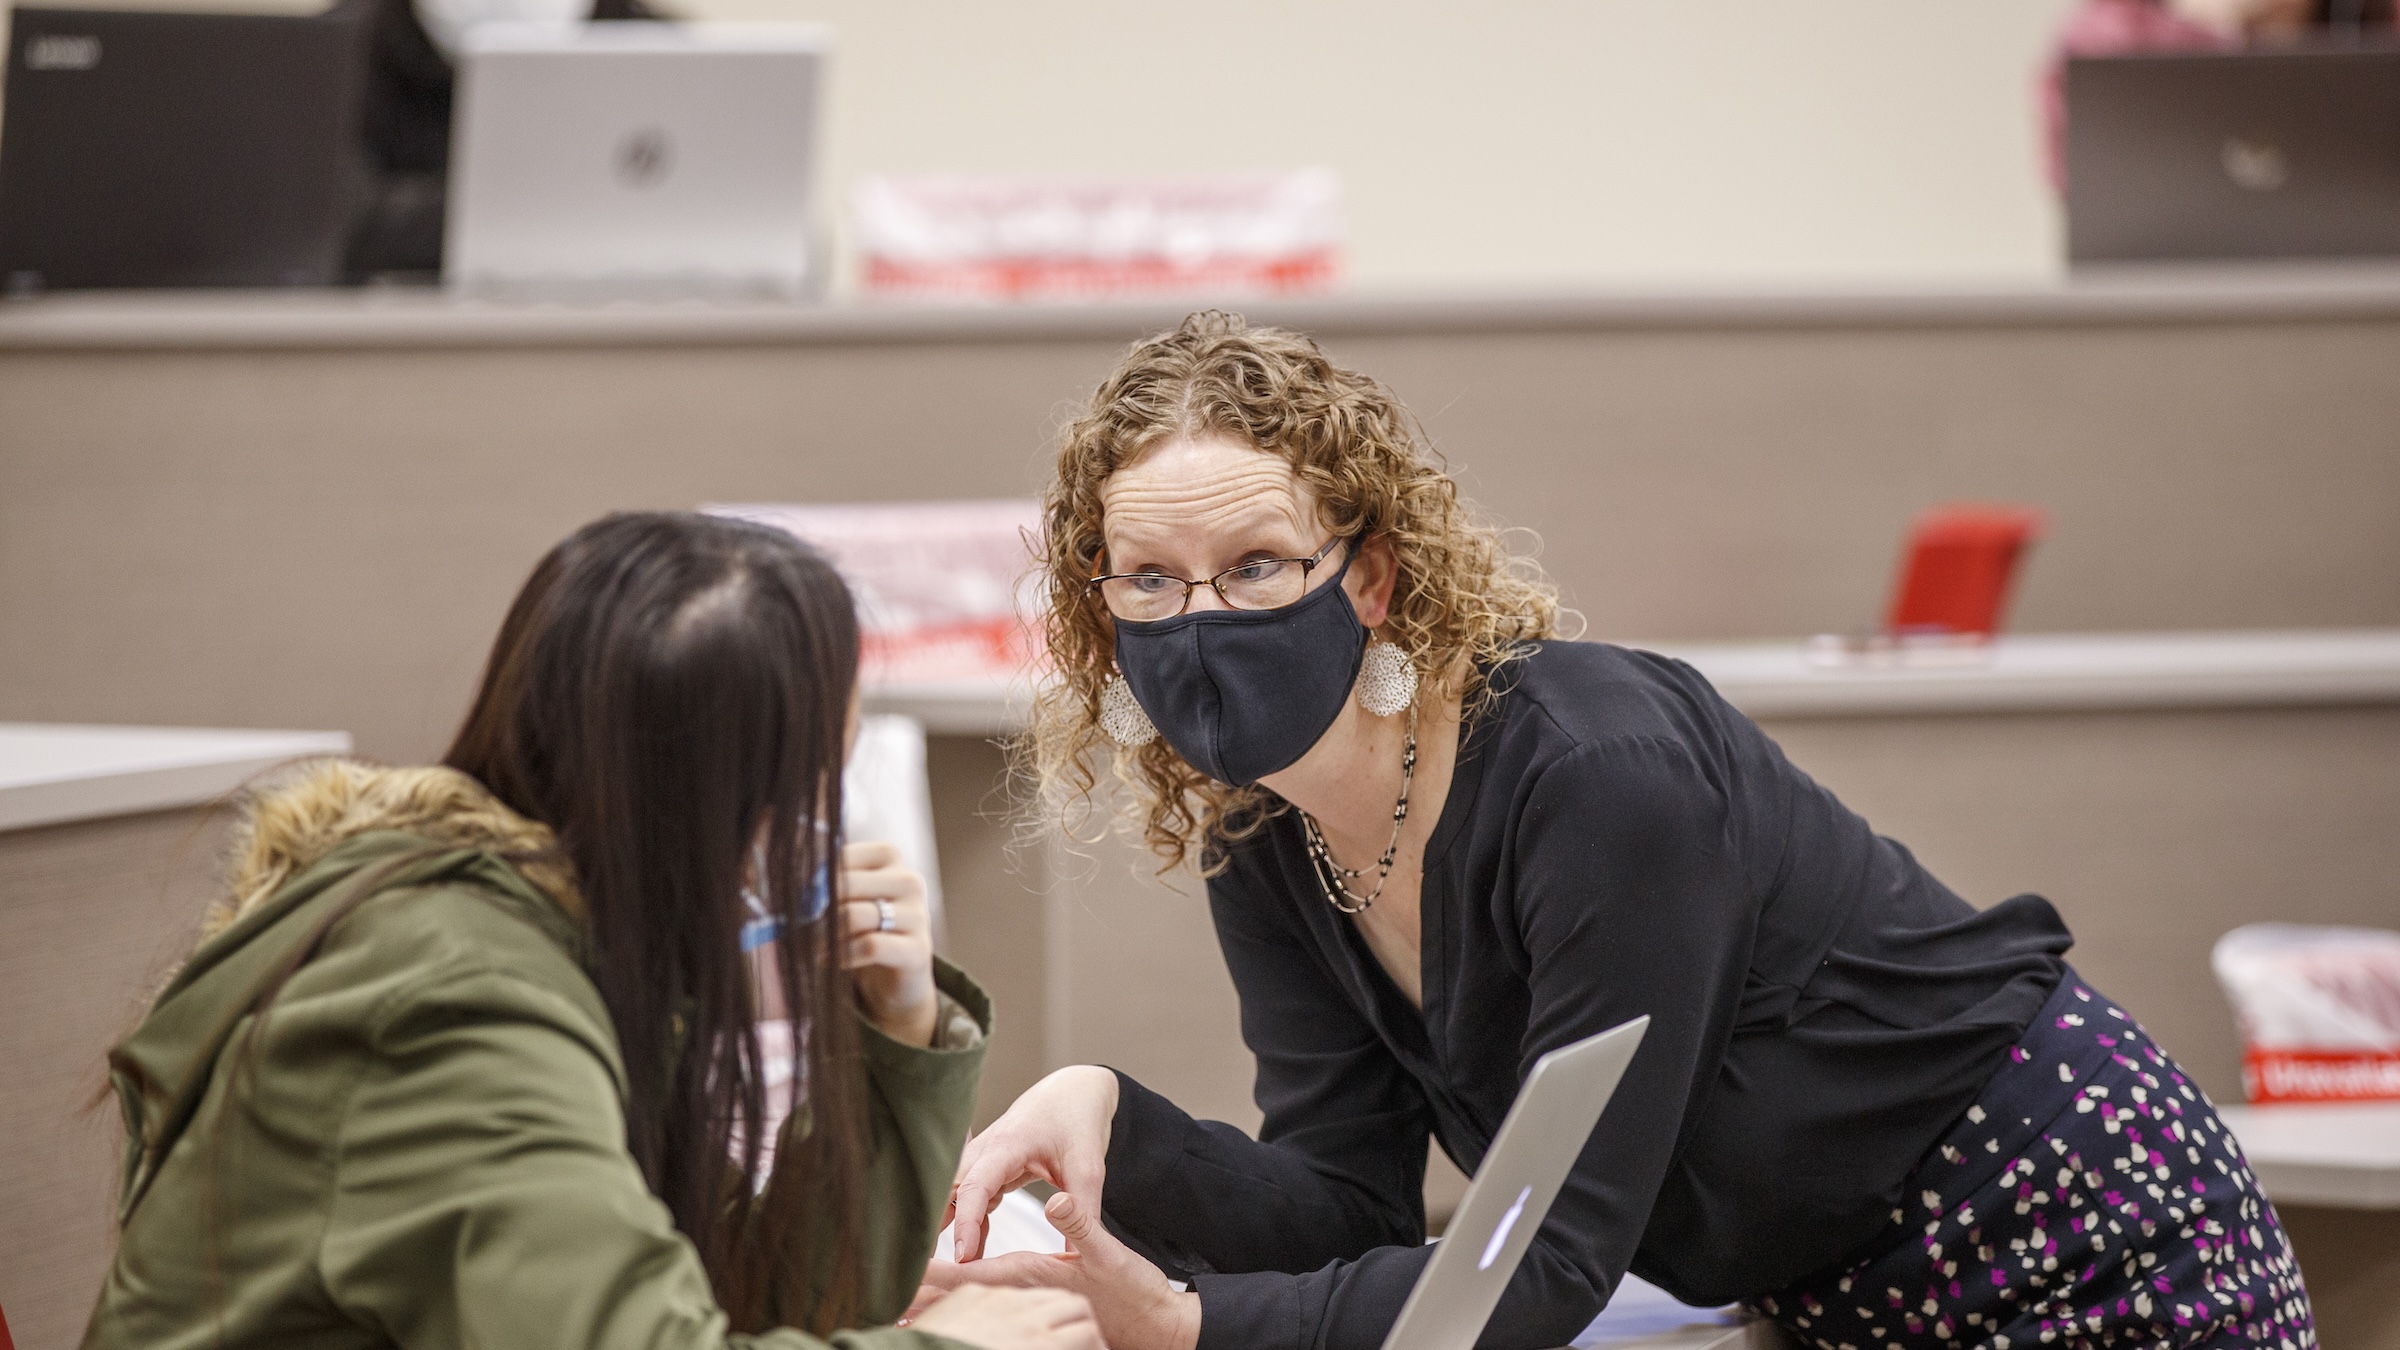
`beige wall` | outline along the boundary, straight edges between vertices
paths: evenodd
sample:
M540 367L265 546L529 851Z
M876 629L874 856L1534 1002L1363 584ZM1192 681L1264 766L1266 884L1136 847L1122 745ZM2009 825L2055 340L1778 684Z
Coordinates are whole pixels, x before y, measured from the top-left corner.
M2071 0L1714 0L1546 0L1165 4L1064 0L978 5L935 0L664 0L697 16L826 20L840 35L824 143L832 215L862 174L941 171L1118 175L1331 165L1347 183L1354 282L1366 288L1703 278L2030 275L2052 270L2059 255L2057 209L2039 171L2031 93L2048 34ZM313 9L322 0L132 0L182 8Z
M507 598L543 547L605 509L750 500L862 500L1026 494L1037 490L1061 412L1106 369L1120 338L653 347L253 351L0 352L0 663L0 717L339 728L373 755L423 757L443 744ZM2400 322L2293 321L2139 325L1564 330L1331 336L1335 355L1388 378L1419 411L1476 499L1545 540L1545 560L1600 636L1708 639L1860 628L1876 618L1901 532L1912 511L1948 497L2000 497L2049 507L2054 531L2030 562L2015 620L2029 630L2087 630L2400 624L2400 380Z
M2028 631L2400 624L2400 458L2390 453L2400 418L2400 324L2306 322L2071 327L1939 325L1781 330L1643 330L1338 339L1337 355L1392 382L1421 413L1473 497L1543 540L1543 558L1600 637L1702 639L1861 629L1877 622L1906 522L1927 504L1956 499L2023 500L2049 509L2052 529L2025 570L2012 621Z
M2030 91L2046 38L2067 0L1826 0L1801 6L1774 0L1634 0L1281 4L1252 0L1193 6L1070 0L979 7L920 0L686 0L699 14L826 19L841 33L828 162L837 192L864 173L905 171L1130 174L1330 164L1346 181L1358 285L1529 284L1649 277L2044 272L2057 256L2056 211L2038 171Z

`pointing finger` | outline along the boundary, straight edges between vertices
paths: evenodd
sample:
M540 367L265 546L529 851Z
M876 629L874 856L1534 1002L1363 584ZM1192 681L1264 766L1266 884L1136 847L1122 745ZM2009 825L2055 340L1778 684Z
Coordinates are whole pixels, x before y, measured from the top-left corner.
M962 1182L953 1192L954 1230L954 1257L959 1262L975 1261L982 1256L986 1237L985 1224L992 1201L988 1188L977 1182Z

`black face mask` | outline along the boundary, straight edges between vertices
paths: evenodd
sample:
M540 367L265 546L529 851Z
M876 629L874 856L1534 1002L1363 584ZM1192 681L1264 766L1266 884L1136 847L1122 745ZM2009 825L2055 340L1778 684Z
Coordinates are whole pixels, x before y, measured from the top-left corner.
M1209 610L1148 622L1115 619L1117 664L1135 699L1166 741L1192 766L1223 783L1244 787L1299 760L1331 726L1353 688L1369 636L1341 585L1350 561L1347 548L1340 571L1299 600L1278 610Z

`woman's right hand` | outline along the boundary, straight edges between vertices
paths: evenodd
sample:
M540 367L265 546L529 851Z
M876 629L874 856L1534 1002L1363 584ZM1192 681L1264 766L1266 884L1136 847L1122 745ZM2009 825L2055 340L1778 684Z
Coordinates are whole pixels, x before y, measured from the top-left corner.
M1107 1155L1119 1093L1116 1074L1102 1067L1083 1065L1058 1069L1024 1092L1002 1117L970 1140L963 1153L951 1196L951 1216L955 1223L955 1261L964 1262L982 1258L988 1215L1006 1193L1036 1179L1097 1204L1104 1188Z
M1082 1296L1062 1290L965 1285L941 1297L907 1323L909 1328L988 1350L1106 1350L1090 1305Z

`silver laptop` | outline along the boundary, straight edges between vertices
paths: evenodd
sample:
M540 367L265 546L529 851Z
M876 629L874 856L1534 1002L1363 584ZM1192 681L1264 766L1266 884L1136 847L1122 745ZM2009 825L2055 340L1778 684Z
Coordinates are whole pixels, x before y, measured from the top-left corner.
M2068 256L2076 264L2174 260L2400 256L2400 49L2352 46L2240 53L2147 55L2071 60L2065 68Z
M1383 1344L1382 1350L1469 1350L1478 1339L1570 1170L1578 1159L1651 1020L1645 1016L1541 1056L1527 1078L1457 1210Z
M806 293L811 287L815 128L830 31L815 25L618 22L570 25L487 24L468 33L456 109L444 266L445 282L462 289Z

